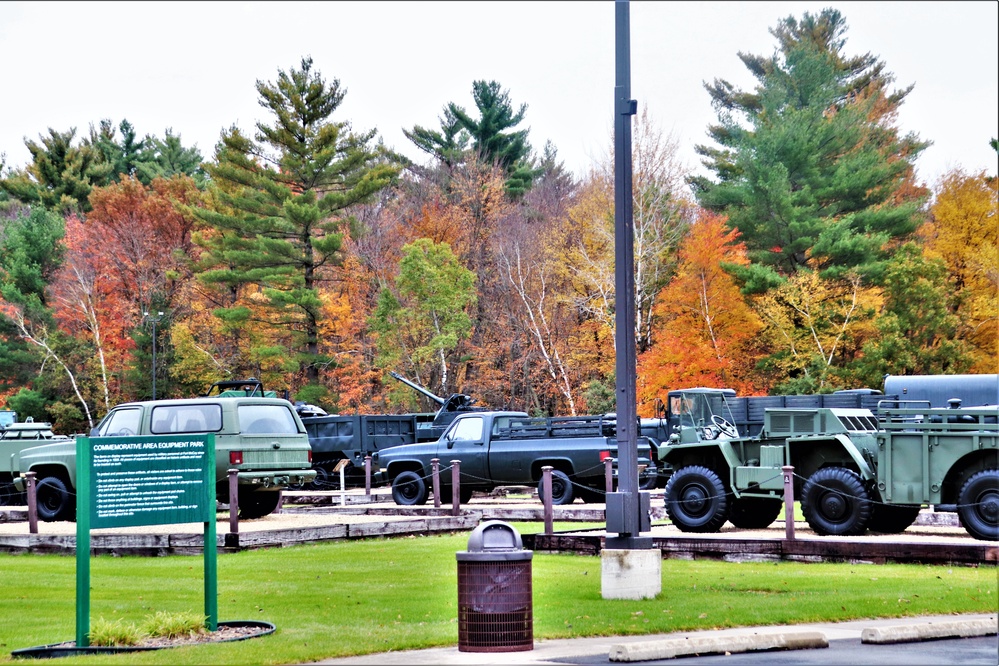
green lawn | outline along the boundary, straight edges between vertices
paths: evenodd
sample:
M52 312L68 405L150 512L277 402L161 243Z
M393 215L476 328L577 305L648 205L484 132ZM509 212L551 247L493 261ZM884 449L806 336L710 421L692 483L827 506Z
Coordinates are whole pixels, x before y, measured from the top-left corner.
M457 608L456 553L467 548L468 533L338 542L219 555L219 621L258 620L276 624L274 635L238 642L117 655L59 659L59 663L214 664L259 664L309 662L329 657L457 644ZM786 624L879 617L998 611L996 566L966 567L907 565L765 563L663 560L661 596L645 601L602 600L600 557L535 553L532 561L535 639L655 633L774 623ZM75 557L49 555L0 555L5 590L0 600L0 661L11 659L11 650L72 640L75 636ZM98 556L91 560L91 617L141 623L147 615L202 610L202 556L176 556L155 558ZM522 534L542 531L537 523L511 523Z

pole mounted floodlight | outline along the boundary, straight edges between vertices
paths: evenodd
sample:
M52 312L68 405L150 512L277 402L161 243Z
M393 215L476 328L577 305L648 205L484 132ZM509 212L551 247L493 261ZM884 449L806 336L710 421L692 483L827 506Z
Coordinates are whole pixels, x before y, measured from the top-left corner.
M649 494L640 494L638 480L636 382L634 240L632 189L632 163L631 118L637 111L637 101L630 98L630 10L628 0L615 0L615 43L616 83L614 91L615 253L616 397L616 429L618 452L618 492L607 494L607 533L616 532L619 536L606 538L607 548L652 548L652 538L638 536L648 519L643 520L643 502L647 503Z
M148 312L143 313L144 317L152 323L152 399L156 401L156 327L159 321L163 318L164 312L158 311L154 317Z

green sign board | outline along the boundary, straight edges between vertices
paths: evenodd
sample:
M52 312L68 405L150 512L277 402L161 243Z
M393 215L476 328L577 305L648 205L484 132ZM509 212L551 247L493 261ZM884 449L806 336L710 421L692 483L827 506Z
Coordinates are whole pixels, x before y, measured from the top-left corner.
M91 453L89 457L91 489L90 521L92 529L144 525L215 521L214 452L213 436L187 436L89 438Z
M77 647L89 646L90 604L90 529L196 522L204 523L204 582L206 627L213 632L217 627L217 575L215 447L214 434L199 435L136 437L78 437L76 441L77 477Z

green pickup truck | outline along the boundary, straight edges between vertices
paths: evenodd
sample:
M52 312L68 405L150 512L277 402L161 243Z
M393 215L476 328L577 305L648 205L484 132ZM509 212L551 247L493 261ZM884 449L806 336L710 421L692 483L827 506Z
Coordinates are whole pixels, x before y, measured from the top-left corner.
M191 434L214 434L216 449L216 491L219 501L227 503L229 498L228 469L238 469L238 501L241 518L250 519L268 515L276 509L280 499L280 490L288 486L311 482L317 473L311 468L311 449L304 425L290 402L281 398L212 396L195 398L124 403L113 408L90 433L92 445L99 438L122 436L145 436ZM35 471L38 515L43 520L71 520L75 517L76 439L66 439L22 449L0 464L9 466L9 470L0 469L11 474L17 491L24 491L26 472Z
M540 485L543 466L552 466L552 502L559 505L571 503L577 496L588 502L602 502L606 484L604 459L618 459L614 420L599 416L533 418L522 412L489 411L459 414L437 441L394 446L379 451L372 456L376 482L392 485L393 500L399 505L418 505L426 503L432 481L432 459L438 459L441 471L447 469L453 460L460 460L459 495L460 502L467 502L475 491L488 491L501 486ZM651 458L651 448L647 437L638 440L638 463L640 470L640 483L643 488L655 487L657 472ZM450 471L440 474L442 502L449 503L453 494Z

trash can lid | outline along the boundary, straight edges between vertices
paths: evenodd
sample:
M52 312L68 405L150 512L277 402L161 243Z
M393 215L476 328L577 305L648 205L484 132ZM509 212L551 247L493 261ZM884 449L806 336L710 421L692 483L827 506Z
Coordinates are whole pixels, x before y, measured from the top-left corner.
M524 550L521 536L511 525L499 520L490 520L482 523L472 531L468 541L468 550L456 554L458 561L516 561L532 559L533 552Z
M523 550L521 535L509 524L499 520L490 520L481 524L472 531L468 541L468 552L479 552L501 550Z

